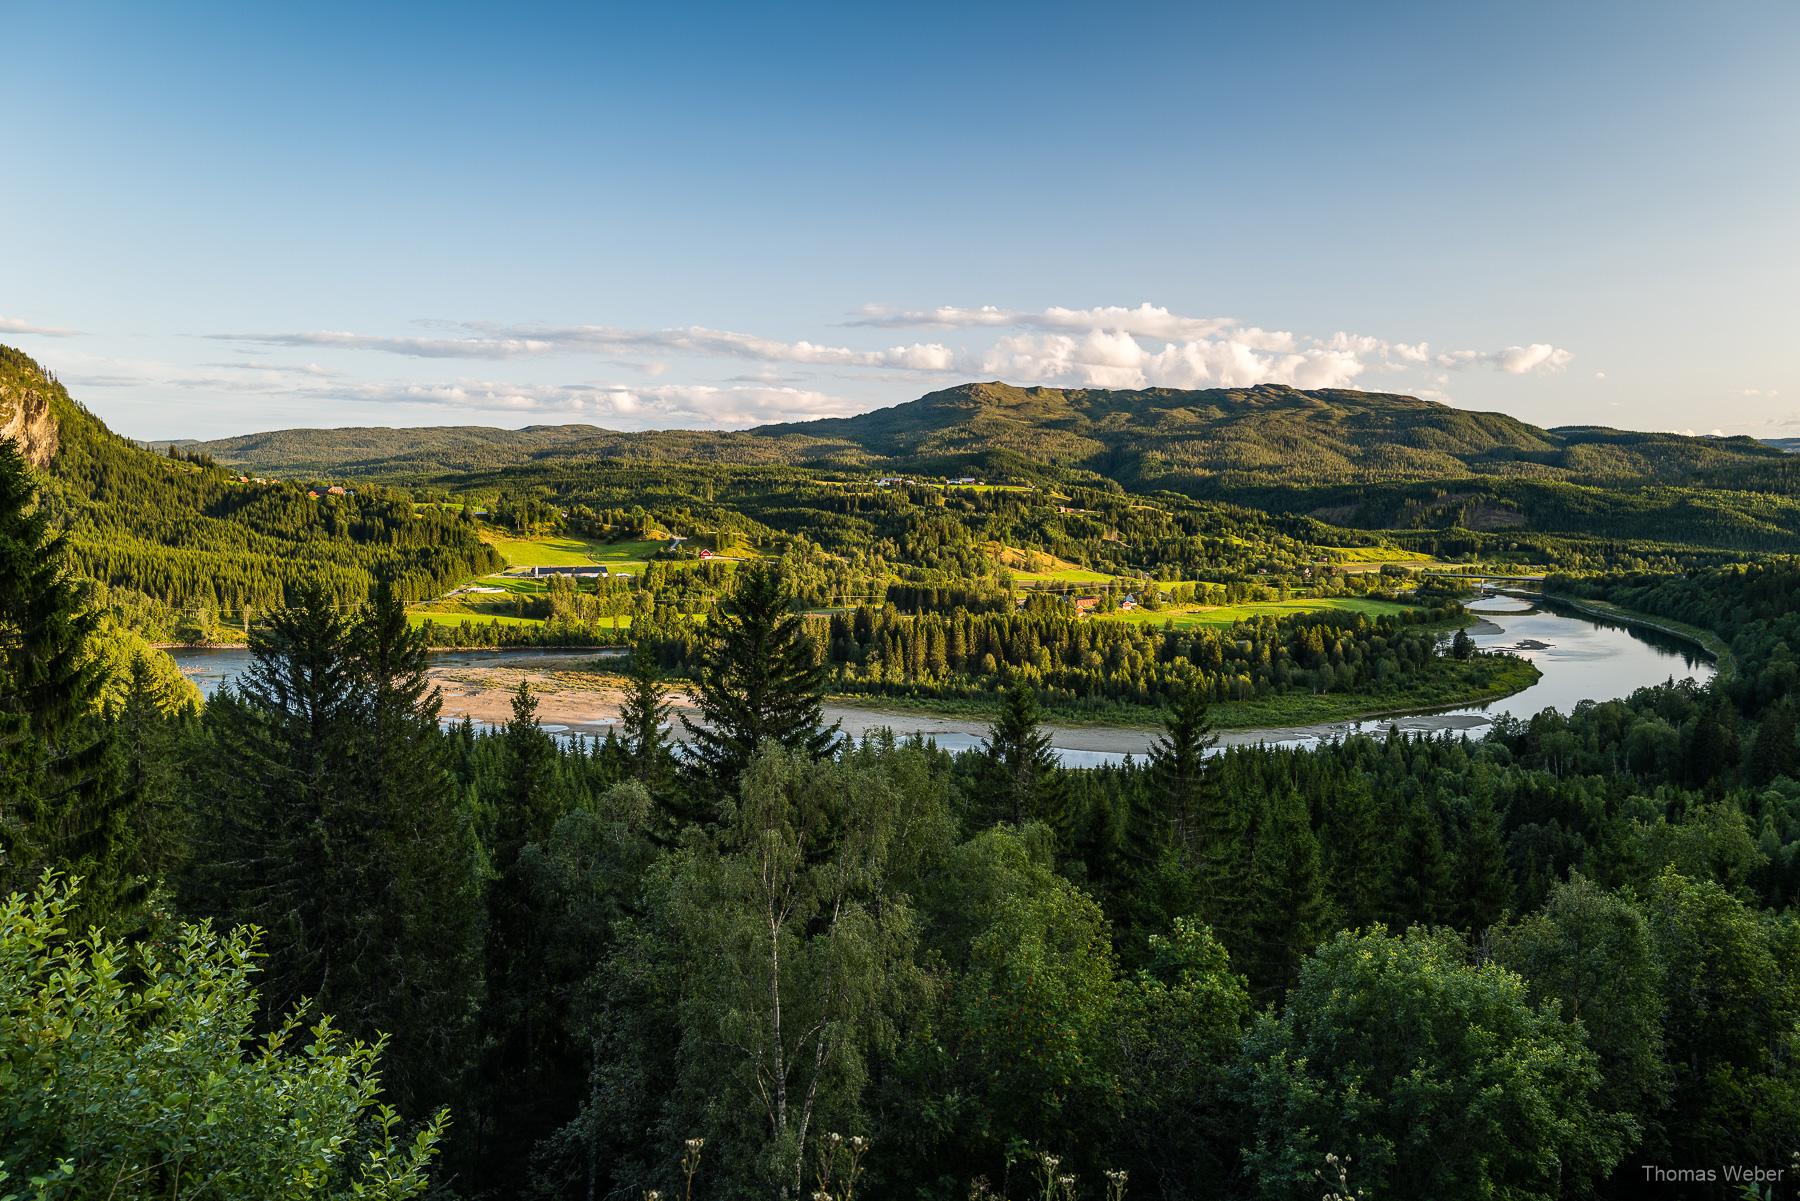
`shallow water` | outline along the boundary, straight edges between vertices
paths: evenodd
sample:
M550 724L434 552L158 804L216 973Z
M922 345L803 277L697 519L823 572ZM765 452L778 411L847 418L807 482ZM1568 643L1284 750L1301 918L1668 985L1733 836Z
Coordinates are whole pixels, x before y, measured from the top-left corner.
M1581 701L1613 699L1670 680L1709 680L1714 666L1690 644L1656 632L1604 622L1576 612L1509 595L1495 595L1469 603L1469 611L1483 620L1470 630L1478 649L1511 651L1535 663L1543 674L1533 687L1485 705L1357 722L1331 723L1305 727L1232 731L1221 736L1221 744L1312 745L1360 730L1384 730L1392 725L1412 734L1464 729L1475 735L1500 716L1527 718L1548 707L1568 711ZM982 744L986 724L977 720L836 704L828 706L827 717L842 722L845 733L857 738L883 727L903 736L919 734L952 751L972 750ZM1142 755L1156 739L1156 731L1137 727L1049 726L1053 747L1066 766L1085 767L1118 762L1130 754ZM592 660L594 652L519 649L443 651L432 654L433 669L496 667L559 670ZM207 695L249 665L245 649L171 650L176 663ZM594 712L584 720L547 721L544 729L560 736L603 735L615 716L612 707L596 698ZM459 700L472 694L448 686L443 692L445 718L460 721Z

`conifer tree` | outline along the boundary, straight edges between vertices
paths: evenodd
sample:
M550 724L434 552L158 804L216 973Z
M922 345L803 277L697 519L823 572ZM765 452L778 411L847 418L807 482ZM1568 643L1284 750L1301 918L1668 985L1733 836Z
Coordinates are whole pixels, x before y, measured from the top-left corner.
M1389 876L1392 835L1384 816L1384 807L1375 797L1366 776L1353 772L1331 796L1324 809L1321 848L1340 926L1365 930L1382 919L1383 891Z
M197 908L227 925L252 924L264 929L268 961L259 992L269 1013L282 1013L309 996L328 1001L331 1012L346 1011L337 994L321 995L374 940L370 913L354 909L359 890L369 885L354 854L359 838L353 756L345 752L359 741L361 718L349 620L322 585L304 584L250 636L251 663L236 681L218 690L204 711L204 745L196 759L206 773L199 791L201 842L210 849L192 887Z
M270 953L261 991L271 1012L311 997L358 1037L392 1036L385 1075L394 1094L412 1104L443 1102L459 1063L476 970L477 860L469 815L450 774L446 741L438 730L439 697L427 678L424 636L408 627L401 601L384 585L358 614L343 610L320 585L304 585L251 636L252 664L235 685L221 690L205 710L201 836L208 858L192 889L201 909L229 923L263 927Z
M1209 795L1208 754L1218 741L1208 718L1208 703L1199 689L1191 686L1180 691L1164 717L1164 733L1148 754L1152 796L1162 807L1168 829L1168 838L1185 861L1193 854L1199 826L1212 799Z
M511 1170L521 1164L532 1141L542 1133L535 1084L547 1066L544 1041L550 1032L532 1018L545 1002L541 979L544 932L535 919L533 904L533 844L542 844L566 809L557 777L557 749L537 719L537 701L523 680L513 696L511 719L500 735L501 771L492 793L485 955L485 992L482 1009L483 1051L479 1072L481 1126L491 1128L492 1140L484 1137L479 1151L489 1172L499 1163Z
M838 726L824 724L821 699L827 673L777 566L759 562L741 567L735 587L708 621L697 670L696 705L701 721L684 720L690 736L688 761L697 790L711 801L733 786L758 749L769 743L817 757L828 754L838 741Z
M1049 821L1063 832L1067 816L1064 812L1065 786L1047 733L1041 727L1042 714L1032 688L1017 681L1003 693L1001 710L990 729L977 774L977 807L992 821L1006 821L1016 825L1035 820Z
M670 709L667 690L653 648L647 640L641 640L633 646L620 722L624 747L632 775L642 783L654 798L665 792L673 772L674 763L666 728Z
M1247 953L1244 966L1259 996L1276 999L1296 977L1300 964L1327 932L1327 907L1318 845L1304 801L1291 789L1274 796L1257 824L1252 862L1252 890L1249 907Z
M1413 923L1436 924L1449 918L1448 904L1454 879L1453 866L1444 847L1440 822L1431 801L1416 799L1406 807L1397 835L1395 853L1391 861L1386 900L1388 918L1395 927L1402 928Z
M0 436L0 893L23 888L45 867L58 867L83 876L82 921L100 920L130 907L136 889L130 877L130 795L107 777L104 731L92 715L99 689L98 665L86 652L95 625L80 584L68 569L62 538L52 532L45 512L36 505L32 470L11 440Z
M120 786L133 796L133 872L149 883L176 880L185 865L192 834L192 811L180 780L177 746L195 721L195 710L187 700L174 698L165 679L154 673L145 654L136 654L129 664L124 695L115 719L110 749Z
M1471 798L1463 819L1455 865L1457 903L1454 916L1457 924L1479 936L1502 918L1512 899L1512 877L1507 862L1500 815L1491 796L1484 793Z
M366 1026L391 1035L383 1080L415 1110L444 1102L466 1053L468 1021L476 996L480 919L479 870L472 815L450 773L447 741L439 729L440 694L428 677L428 652L423 633L409 626L404 607L387 580L380 580L352 632L351 647L366 712L352 750L357 766L356 788L363 810L359 821L371 888L366 903L373 905L380 922L379 945L371 959L372 978L353 984L364 997Z

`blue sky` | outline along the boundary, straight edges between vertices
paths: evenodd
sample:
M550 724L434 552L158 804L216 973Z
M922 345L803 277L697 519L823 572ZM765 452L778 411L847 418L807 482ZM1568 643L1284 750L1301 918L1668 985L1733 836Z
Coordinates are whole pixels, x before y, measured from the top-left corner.
M138 436L210 436L297 425L595 423L619 428L732 425L862 411L972 378L1087 386L1294 384L1404 391L1533 420L1770 435L1800 431L1800 4L1182 5L108 5L71 2L6 7L0 134L11 174L0 194L0 338L35 354L116 429Z

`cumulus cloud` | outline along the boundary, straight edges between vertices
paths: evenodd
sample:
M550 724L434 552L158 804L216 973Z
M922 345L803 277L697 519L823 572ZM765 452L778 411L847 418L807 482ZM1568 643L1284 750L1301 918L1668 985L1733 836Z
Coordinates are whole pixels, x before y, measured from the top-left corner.
M1271 353L1251 340L1231 338L1174 342L1153 349L1124 332L1094 330L1080 336L1023 334L1000 339L981 360L982 374L1023 382L1108 388L1175 387L1244 387L1267 382L1305 388L1345 387L1366 368L1354 351L1312 345L1296 351Z
M62 338L80 336L80 331L40 325L21 319L0 315L0 333Z

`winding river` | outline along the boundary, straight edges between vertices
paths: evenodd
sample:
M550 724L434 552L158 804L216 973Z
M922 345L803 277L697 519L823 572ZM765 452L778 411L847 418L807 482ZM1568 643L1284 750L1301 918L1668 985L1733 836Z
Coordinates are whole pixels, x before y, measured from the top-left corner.
M1384 730L1391 725L1412 733L1481 729L1501 716L1528 717L1548 707L1568 711L1583 700L1609 700L1670 679L1706 681L1715 668L1692 644L1653 631L1609 623L1535 598L1500 593L1469 602L1469 611L1482 620L1469 632L1480 649L1510 651L1535 663L1543 674L1533 687L1481 706L1293 728L1236 730L1221 734L1221 744L1311 745L1360 730ZM505 720L511 691L522 677L531 680L540 700L540 718L546 730L559 735L602 735L617 718L620 697L616 689L594 686L581 680L596 652L526 650L444 651L432 655L432 677L442 690L445 717L489 724ZM966 750L981 744L987 724L979 719L831 703L826 713L854 737L887 727L899 735L924 735L948 750ZM1066 766L1094 766L1145 753L1158 732L1143 727L1050 725L1052 745ZM249 653L239 648L183 648L169 653L207 695L246 667Z

